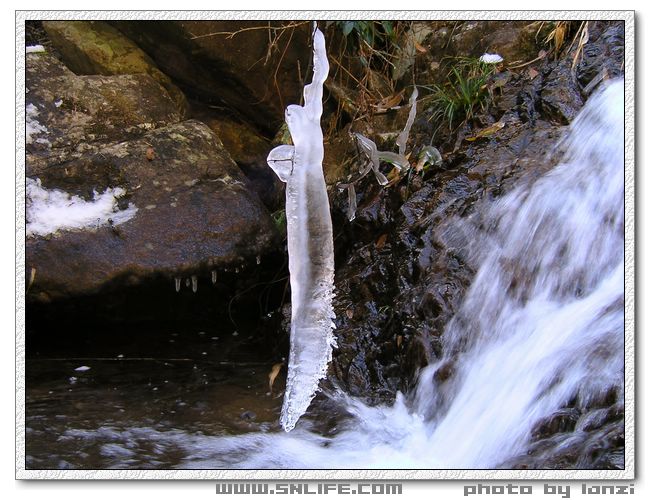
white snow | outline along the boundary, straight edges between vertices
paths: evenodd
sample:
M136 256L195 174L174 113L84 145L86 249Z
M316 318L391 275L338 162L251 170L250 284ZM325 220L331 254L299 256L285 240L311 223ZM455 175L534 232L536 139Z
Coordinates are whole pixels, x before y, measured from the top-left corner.
M479 58L479 61L488 64L496 64L500 63L504 60L503 59L500 55L496 54L492 54L486 53Z
M31 144L34 142L46 144L50 144L48 140L44 138L38 138L34 140L33 136L48 132L47 128L39 122L36 118L39 114L39 110L35 105L30 103L26 107L26 144Z
M30 46L26 46L26 53L41 53L46 52L46 49L41 45L34 45Z
M121 188L110 188L101 194L94 191L93 201L86 201L79 197L60 190L49 190L42 187L40 179L26 178L27 218L26 232L27 236L44 236L63 230L95 229L101 226L122 224L134 217L138 209L131 203L126 210L118 210L117 199L125 195L125 190Z
M84 372L90 370L91 368L87 366L83 365L74 369L76 370L74 371L80 372Z

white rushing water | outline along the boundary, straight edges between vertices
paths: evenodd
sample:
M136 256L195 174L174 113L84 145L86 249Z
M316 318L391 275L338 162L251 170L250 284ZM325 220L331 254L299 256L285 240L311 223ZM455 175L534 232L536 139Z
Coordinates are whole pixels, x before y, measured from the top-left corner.
M622 401L624 346L623 300L624 168L624 82L615 81L593 96L571 126L561 149L565 151L558 166L533 183L517 188L479 215L484 224L456 221L472 241L468 252L478 271L459 311L443 334L444 358L422 370L416 391L407 398L400 395L391 407L370 407L344 395L339 395L353 416L334 437L324 437L309 430L307 421L290 433L261 433L223 438L196 437L186 467L311 468L494 468L526 450L533 427L572 400L582 409L614 387ZM453 374L443 382L433 375L441 366Z

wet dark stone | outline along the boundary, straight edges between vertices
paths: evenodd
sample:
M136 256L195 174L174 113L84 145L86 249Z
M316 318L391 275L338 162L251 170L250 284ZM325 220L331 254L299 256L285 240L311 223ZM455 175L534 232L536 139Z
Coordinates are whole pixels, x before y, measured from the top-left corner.
M573 408L558 411L549 418L539 423L533 430L531 434L533 439L536 440L542 439L558 433L573 431L581 413L577 410Z
M582 56L576 66L576 77L583 90L596 78L605 75L609 78L614 78L622 75L624 58L624 45L625 35L623 22L610 23L597 23L590 26L590 41L584 46Z
M255 412L249 410L244 412L240 415L241 420L250 421L255 420L257 416Z
M568 60L564 60L553 68L547 76L545 76L541 94L541 107L543 116L552 121L559 124L566 125L572 121L583 106L584 102L571 68L571 62Z

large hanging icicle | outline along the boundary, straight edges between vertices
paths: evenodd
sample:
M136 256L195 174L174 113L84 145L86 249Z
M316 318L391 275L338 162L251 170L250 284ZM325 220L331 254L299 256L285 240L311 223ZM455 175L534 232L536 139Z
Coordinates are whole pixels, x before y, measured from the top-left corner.
M286 108L285 118L295 146L280 145L270 152L267 161L269 165L286 185L286 214L292 310L290 348L287 383L280 421L285 431L290 431L306 410L317 391L319 382L325 375L335 341L332 332L334 315L332 306L334 271L333 235L329 204L322 168L324 149L320 120L322 113L323 84L328 75L329 70L324 37L321 31L314 27L314 67L312 83L304 87L304 106L291 105Z

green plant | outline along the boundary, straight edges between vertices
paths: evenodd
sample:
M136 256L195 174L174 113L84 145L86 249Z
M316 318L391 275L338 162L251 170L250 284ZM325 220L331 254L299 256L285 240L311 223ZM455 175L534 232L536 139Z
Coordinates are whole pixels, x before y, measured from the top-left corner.
M372 48L383 45L385 46L395 41L396 36L393 21L336 21L332 23L341 29L342 34L347 37L352 34L356 35L357 42L364 42Z
M286 213L285 209L280 209L270 215L275 224L278 231L282 234L286 233Z
M468 58L462 58L452 67L447 76L447 81L441 85L435 85L429 88L432 92L431 98L433 102L433 112L431 118L442 123L446 122L450 130L453 130L455 124L460 120L470 120L477 108L484 108L488 101L490 96L487 86L489 78L495 71L495 65L482 62L478 59Z

